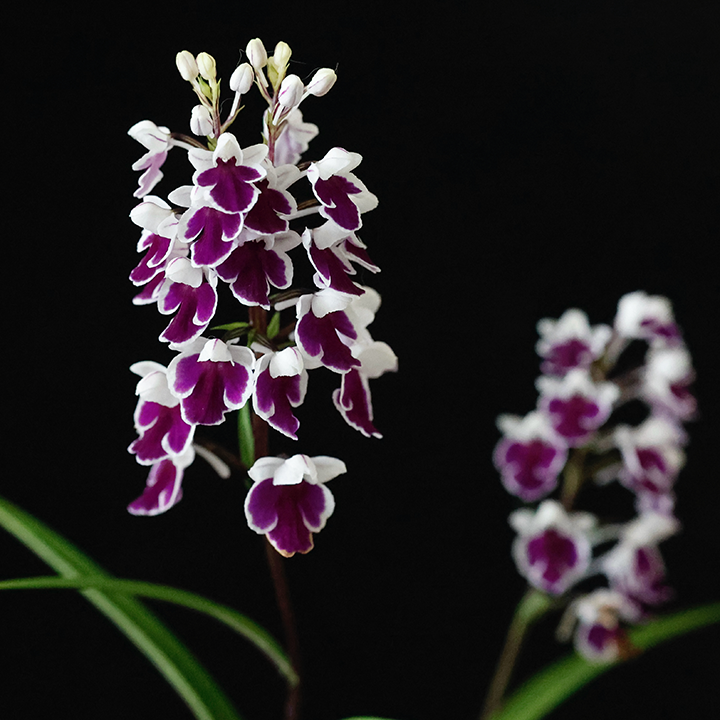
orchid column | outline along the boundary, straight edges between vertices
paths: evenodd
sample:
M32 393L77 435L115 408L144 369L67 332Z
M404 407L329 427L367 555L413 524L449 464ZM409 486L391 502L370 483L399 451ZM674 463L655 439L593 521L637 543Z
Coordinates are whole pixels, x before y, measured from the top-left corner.
M260 39L247 44L247 60L233 71L228 85L234 94L227 117L221 117L220 86L214 59L206 53L179 52L176 65L198 98L189 118L192 135L178 134L145 119L128 132L148 150L132 167L143 172L135 196L143 199L130 216L142 230L137 250L145 254L129 278L140 290L133 303L154 305L170 320L158 337L176 354L166 367L151 361L138 362L130 368L140 376L135 422L138 438L128 447L139 463L150 467L145 490L127 509L136 515L156 515L179 502L184 471L200 453L223 475L230 471L220 459L193 441L196 427L222 424L230 412L238 412L242 458L252 484L244 504L248 524L284 556L308 552L335 507L327 482L347 471L342 460L326 456L271 457L267 451L269 428L297 441L300 420L296 413L307 393L309 372L322 367L339 377L332 401L346 422L366 436L381 437L374 424L369 381L397 368L397 358L387 344L373 340L368 328L381 303L378 293L356 282L357 266L371 273L379 272L358 235L364 213L377 206L377 199L354 174L362 156L335 146L322 159L300 161L319 129L304 120L299 106L309 97L324 96L336 82L335 72L323 67L306 82L288 71L291 49L281 41L269 58ZM242 109L242 98L255 86L268 105L263 115L261 142L245 146L229 130ZM170 149L186 151L192 172L189 184L172 189L165 200L150 194L163 177L161 169ZM294 264L302 256L310 263L315 287L312 291L292 288ZM234 296L239 316L216 318L220 292Z

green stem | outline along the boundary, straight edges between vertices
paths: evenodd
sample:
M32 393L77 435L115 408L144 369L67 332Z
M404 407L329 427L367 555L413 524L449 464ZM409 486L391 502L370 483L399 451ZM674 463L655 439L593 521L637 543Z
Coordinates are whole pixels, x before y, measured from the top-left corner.
M486 720L492 716L501 705L519 655L524 640L529 629L550 607L552 602L548 596L535 589L530 588L517 606L506 637L506 641L497 664L495 673L491 681L485 702L479 720Z
M250 402L245 402L247 403L238 410L238 438L240 458L243 465L248 469L255 463L255 443L251 415Z
M587 448L581 447L572 450L569 457L563 472L563 481L561 493L561 502L565 510L569 512L572 508L585 478L584 465L588 450Z
M490 717L494 720L540 720L567 698L596 677L623 663L591 664L578 655L573 654L551 665L532 677L513 693L500 711ZM646 625L632 629L629 634L630 642L638 648L646 650L658 644L713 624L720 624L720 603L713 603L657 619Z
M284 559L275 550L267 540L265 546L267 560L272 580L279 612L281 616L289 656L298 680L295 684L288 687L284 715L285 720L297 720L300 716L301 690L301 672L300 645L296 622L284 565ZM241 449L244 441L248 446L251 441L243 439L252 436L252 457L248 457L246 464L249 468L254 463L256 458L267 456L269 452L268 424L260 417L253 413L251 417L249 407L240 435ZM249 322L254 331L262 335L267 334L267 312L261 307L254 306L249 308Z

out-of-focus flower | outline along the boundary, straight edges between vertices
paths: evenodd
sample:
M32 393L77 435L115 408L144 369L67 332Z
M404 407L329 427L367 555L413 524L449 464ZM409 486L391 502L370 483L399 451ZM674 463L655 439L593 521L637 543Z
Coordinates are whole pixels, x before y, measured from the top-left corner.
M675 321L671 304L667 297L659 296L650 296L641 290L624 295L619 301L614 326L617 333L622 337L630 340L635 339L645 340L653 344L657 343L662 345L669 344L674 345L682 342L679 329Z
M578 620L574 636L574 642L577 652L590 662L602 664L617 661L627 650L628 642L622 622L636 623L643 618L637 606L621 593L605 588L599 588L574 602L572 608Z
M690 354L684 346L650 348L647 354L646 364L643 370L640 396L649 404L656 414L666 415L677 421L685 421L694 419L697 411L697 403L691 388L695 375Z
M670 599L672 592L665 584L665 566L657 545L680 530L680 525L676 518L659 513L650 512L639 516L622 528L619 541L612 549L599 559L599 565L608 578L611 587L641 605L656 605Z
M606 325L590 326L587 315L579 309L569 309L557 320L545 318L538 322L537 327L540 338L536 346L536 351L544 359L541 368L543 373L562 376L574 368L588 369L593 361L601 356L612 334L612 329Z
M510 516L510 525L519 533L513 544L513 556L519 571L533 586L552 595L560 595L585 576L590 565L591 547L589 532L596 524L595 517L587 513L567 513L559 502L552 500L544 500L535 511L525 508L513 512Z
M526 502L533 502L547 495L556 488L559 474L567 461L568 447L566 441L555 432L547 416L535 410L522 418L510 415L501 415L496 423L504 436L496 447L493 458L496 467L501 474L503 485L510 493L519 497Z
M685 464L685 454L682 448L685 438L685 433L677 424L664 417L650 416L643 423L636 427L621 425L614 430L615 443L622 453L623 465L618 474L620 482L638 495L669 495L679 472Z
M537 379L536 385L540 393L539 409L548 416L555 431L564 438L571 447L583 445L608 418L611 412L613 403L619 396L619 388L611 382L595 383L586 370L572 369L561 379L543 375Z

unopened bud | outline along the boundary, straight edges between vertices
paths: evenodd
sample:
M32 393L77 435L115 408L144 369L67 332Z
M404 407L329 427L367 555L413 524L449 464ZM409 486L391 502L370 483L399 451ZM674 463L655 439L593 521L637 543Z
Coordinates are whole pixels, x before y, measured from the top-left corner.
M190 123L191 131L198 136L210 136L213 131L213 127L211 115L206 107L202 105L196 105L192 110Z
M252 86L254 79L254 75L252 67L249 63L243 63L237 67L230 77L229 84L231 90L237 93L242 94L247 93Z
M182 51L176 54L176 65L183 79L192 83L199 74L199 70L195 59L189 51Z
M301 79L296 75L290 73L282 82L278 96L278 101L284 108L292 108L299 104L304 94L304 86Z
M200 75L206 80L211 81L215 79L216 75L216 63L214 58L206 52L201 52L196 59Z
M320 68L315 74L306 88L306 92L310 94L318 97L327 93L335 83L337 77L335 72L329 68Z
M285 42L279 42L276 46L273 57L268 58L267 65L268 78L273 88L277 89L284 79L291 53L290 47Z
M290 59L292 53L291 49L287 43L281 41L276 46L272 58L277 69L284 67L286 67Z
M267 54L264 46L262 42L258 37L248 42L246 49L246 52L249 62L255 70L261 70L267 63Z

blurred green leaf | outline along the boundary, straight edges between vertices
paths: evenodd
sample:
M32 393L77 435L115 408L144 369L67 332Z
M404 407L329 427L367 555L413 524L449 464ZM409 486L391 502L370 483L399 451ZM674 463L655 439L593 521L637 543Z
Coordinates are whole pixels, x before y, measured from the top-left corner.
M81 591L88 601L109 618L157 668L189 707L198 720L241 720L227 697L189 651L148 608L135 598L115 592L87 589ZM35 518L3 498L0 498L0 524L62 576L66 578L95 577L100 581L114 579L70 542Z

